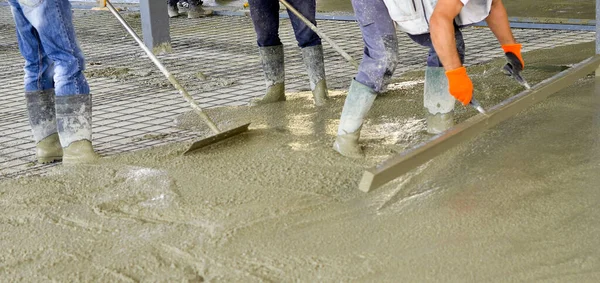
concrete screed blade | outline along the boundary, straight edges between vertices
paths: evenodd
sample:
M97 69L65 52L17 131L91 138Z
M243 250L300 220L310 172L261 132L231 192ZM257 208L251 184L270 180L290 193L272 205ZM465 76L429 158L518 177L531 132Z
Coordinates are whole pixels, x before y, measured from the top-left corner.
M207 138L194 142L182 155L189 155L195 151L205 147L219 142L247 131L250 123L228 130Z

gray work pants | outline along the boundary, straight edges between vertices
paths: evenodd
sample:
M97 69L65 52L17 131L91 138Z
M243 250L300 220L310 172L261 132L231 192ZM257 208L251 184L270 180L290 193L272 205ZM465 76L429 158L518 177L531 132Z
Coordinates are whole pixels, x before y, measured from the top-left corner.
M398 46L398 41L394 22L390 17L386 6L382 0L352 0L352 4L361 29L364 45L364 54L357 74L355 80L362 84L369 86L376 92L382 91L395 70L397 62Z

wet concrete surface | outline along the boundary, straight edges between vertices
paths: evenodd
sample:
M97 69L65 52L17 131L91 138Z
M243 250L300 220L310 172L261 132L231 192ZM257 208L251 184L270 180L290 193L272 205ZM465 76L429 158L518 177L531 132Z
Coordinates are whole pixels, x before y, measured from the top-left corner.
M504 0L503 2L507 9L509 16L514 17L533 17L556 18L591 19L595 18L595 0L576 0L572 1L558 0L549 0L545 1L533 0ZM317 10L325 12L352 12L351 0L317 0Z
M520 281L597 282L600 278L600 196L599 185L600 83L588 78L491 130L368 195L356 190L362 170L426 138L419 99L423 85L398 89L378 98L363 131L367 159L353 160L339 156L331 148L345 93L333 91L328 107L315 108L308 93L290 95L288 102L256 107L227 107L208 110L222 126L233 126L242 121L254 122L250 132L192 155L180 156L187 144L179 144L105 158L95 165L74 167L58 166L46 177L24 178L0 182L0 276L5 282L37 278L50 281L186 281L190 282L289 281L400 281L491 282ZM564 48L545 53L525 53L529 72L524 74L534 83L557 72L586 54L558 57L551 53L568 54ZM496 73L498 61L471 71L477 87L490 86L482 100L489 103L510 95L506 87L514 83ZM189 112L176 120L179 127L205 131Z
M509 16L516 17L533 17L556 18L591 19L595 18L595 0L574 0L570 1L560 0L548 0L544 1L534 0L504 0L503 2L507 8ZM350 0L317 0L317 10L321 12L353 12L352 6ZM215 3L222 5L227 5L242 6L244 1L237 1L217 0Z
M505 0L503 2L507 9L509 16L516 17L537 17L560 18L585 19L595 19L595 5L596 1L592 0L572 0L568 1L562 0L547 0L543 1L531 0Z
M573 0L569 1L563 0L547 0L543 1L535 0L504 0L503 2L507 9L510 17L524 17L572 19L595 19L595 0ZM317 11L325 13L338 13L349 14L354 12L351 4L351 0L317 0ZM234 7L242 9L247 0L205 0L204 6L221 7Z
M326 12L353 12L353 8L350 0L317 0L317 11Z

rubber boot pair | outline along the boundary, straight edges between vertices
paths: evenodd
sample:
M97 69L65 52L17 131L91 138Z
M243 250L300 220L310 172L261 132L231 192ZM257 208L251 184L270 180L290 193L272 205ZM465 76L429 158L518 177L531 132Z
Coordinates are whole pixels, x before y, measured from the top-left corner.
M343 108L336 139L333 146L334 150L345 156L355 158L363 158L364 154L358 142L360 137L360 132L366 116L371 108L376 97L375 91L369 87L354 80L353 79ZM444 69L440 67L427 67L426 72L424 99L424 104L428 112L427 117L427 128L428 132L436 134L444 131L450 128L454 125L453 116L453 112L455 101L448 91L448 83L445 74Z
M356 158L361 158L365 156L362 149L358 142L360 137L360 132L365 118L372 106L377 95L373 89L355 80L353 80L350 86L341 115L340 122L336 139L333 145L334 150L347 157Z
M277 102L286 100L285 93L285 74L283 45L276 45L278 46L259 47L259 52L264 73L267 88L266 93L262 98L252 100L250 105L257 105ZM325 75L324 61L323 54L323 50L320 44L315 46L305 47L301 49L304 62L306 66L315 105L320 106L325 105L328 98L328 93Z
M55 97L54 90L33 91L25 94L29 116L29 120L36 145L36 155L39 163L49 163L63 160L63 164L71 164L92 162L100 157L93 150L91 139L91 95L76 95Z
M425 75L424 98L424 106L426 110L426 114L427 132L431 134L439 134L449 129L454 126L454 110L455 100L449 92L448 81L443 67L427 67Z

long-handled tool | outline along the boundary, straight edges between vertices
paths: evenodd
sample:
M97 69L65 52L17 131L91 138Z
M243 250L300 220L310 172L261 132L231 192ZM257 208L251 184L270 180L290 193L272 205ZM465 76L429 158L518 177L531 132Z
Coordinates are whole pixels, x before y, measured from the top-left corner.
M112 4L107 0L106 4L111 13L113 14L135 40L153 62L180 93L183 97L190 105L196 114L198 114L201 118L215 134L215 135L193 143L184 154L187 154L201 148L218 142L247 131L250 123L225 131L221 131L213 121L203 110L193 98L171 73L165 67L143 42L131 27L118 12Z
M368 192L380 187L436 157L478 135L484 131L514 116L533 105L542 101L551 95L566 88L587 75L594 72L600 65L600 55L595 56L577 64L570 69L560 73L535 85L531 90L527 90L505 100L499 104L490 108L488 115L478 115L469 119L450 130L431 138L430 140L419 144L412 148L392 157L386 161L365 171L359 185L359 189L364 192Z
M312 30L316 33L323 39L329 43L334 49L352 65L353 65L357 70L359 66L358 62L354 59L340 47L331 39L327 35L322 32L312 23L298 11L285 0L279 0L284 6L294 14L301 20Z

